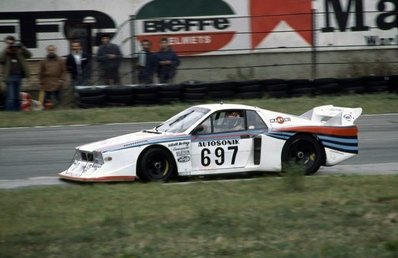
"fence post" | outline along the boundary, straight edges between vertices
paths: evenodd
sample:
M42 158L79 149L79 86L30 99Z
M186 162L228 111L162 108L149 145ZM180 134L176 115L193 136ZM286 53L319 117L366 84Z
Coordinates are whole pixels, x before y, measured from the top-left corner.
M131 49L131 76L132 76L131 80L133 84L137 83L137 79L136 60L136 28L135 30L136 22L136 16L134 15L130 15L130 20L129 18L130 24L130 31L131 45L130 43Z
M318 71L317 70L318 66L317 68L317 20L316 22L317 16L316 17L317 14L316 9L312 9L312 41L311 60L311 68L312 66L311 73L311 79L316 79Z

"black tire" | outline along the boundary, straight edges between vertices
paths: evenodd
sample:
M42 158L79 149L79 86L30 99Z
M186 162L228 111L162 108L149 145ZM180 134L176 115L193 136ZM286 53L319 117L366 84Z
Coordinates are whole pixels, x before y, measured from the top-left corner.
M140 156L137 169L137 174L141 180L146 181L167 181L171 176L175 174L176 168L174 159L170 153L166 150L162 148L158 147L154 147L147 150Z
M122 104L129 105L133 103L133 95L109 95L107 99L107 103L118 103Z
M183 100L185 101L189 101L204 100L207 96L207 94L205 93L184 93L183 96Z
M159 91L158 95L160 99L161 98L175 98L179 99L181 95L181 92L177 91Z
M293 80L288 80L287 82L289 89L306 88L312 87L312 84L310 80L304 79L295 79Z
M327 84L317 85L316 92L316 93L321 94L336 94L340 93L340 84L336 83L331 83Z
M184 90L185 93L206 93L208 92L208 88L204 86L199 86L199 85L195 87L186 87Z
M236 96L237 98L248 99L262 98L263 96L263 92L258 92L252 91L254 92L244 92L236 94Z
M182 91L183 87L181 84L174 84L170 85L162 85L158 87L158 90L161 91L175 91L179 92Z
M341 92L346 93L364 93L365 91L365 86L364 88L363 84L355 83L351 84L347 84L341 85Z
M273 85L286 84L286 80L282 79L263 79L265 80L261 80L261 83L266 86L271 85Z
M103 95L93 96L79 97L79 102L81 103L97 105L103 105L106 99L106 95L104 93Z
M325 157L324 151L322 146L314 137L307 135L297 135L288 140L285 144L283 148L282 155L282 171L287 173L294 169L298 169L302 171L306 175L311 175L315 174L323 163L324 163Z
M253 84L251 85L244 85L236 87L236 91L240 93L262 91L262 89L260 85L258 84Z
M220 81L218 82L214 82L208 83L208 87L209 91L234 91L235 89L236 83L233 81Z
M394 76L390 76L389 79L388 83L389 87L389 91L393 93L395 92L398 93L398 76L396 75L392 75Z
M132 92L135 93L140 94L153 93L158 92L158 86L150 85L146 86L138 86L132 87Z
M221 91L221 90L219 91L209 91L208 94L210 98L215 99L227 99L234 98L235 96L235 91L229 90Z
M283 91L288 91L288 85L286 84L274 84L270 85L267 85L265 89L267 89L265 90L269 92L278 91L276 92Z
M313 82L314 85L322 85L334 83L339 83L339 79L333 78L320 78L318 79L314 79Z
M79 97L91 97L96 96L103 95L104 91L104 89L95 87L87 87L89 88L81 89L76 90L76 94L77 93Z
M126 86L111 86L105 89L105 93L109 96L114 96L114 95L118 96L125 95L131 95L132 93L132 87Z
M158 98L158 94L156 93L137 93L139 94L135 94L135 99L137 100L150 101L148 102L152 101L156 101Z
M366 86L366 92L370 93L379 92L387 91L389 87L387 83L389 82L385 81L371 81L373 82L368 82Z

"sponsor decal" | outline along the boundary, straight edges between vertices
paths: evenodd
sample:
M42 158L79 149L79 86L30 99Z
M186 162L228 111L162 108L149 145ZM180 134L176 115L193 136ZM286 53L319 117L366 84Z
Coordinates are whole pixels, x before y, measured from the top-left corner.
M183 156L178 158L177 161L180 163L185 163L190 161L191 160L190 156L186 155L188 156Z
M352 0L348 1L338 0L323 0L321 6L324 8L319 11L322 15L319 21L321 25L320 30L320 39L321 44L330 46L347 45L382 46L387 46L396 45L398 41L398 37L395 30L398 28L397 19L397 14L398 2L395 0Z
M206 141L202 141L198 142L198 147L210 147L217 146L234 145L239 145L239 139L233 139L231 140L222 140Z
M190 143L189 141L184 141L186 142L175 142L168 144L168 146L169 148L174 147L175 147L179 146L180 150L182 148L188 148ZM175 150L176 150L176 148L172 149Z
M353 119L352 115L350 114L346 114L342 117L349 122L351 122Z
M270 119L270 122L273 123L277 123L282 124L286 122L290 122L292 120L288 117L284 118L284 117L279 116L274 119Z
M174 50L180 55L193 55L206 53L220 49L227 45L233 38L236 33L231 27L231 17L235 17L235 13L227 3L221 0L210 0L192 1L188 3L184 0L153 0L146 4L137 12L136 17L138 25L137 30L138 34L136 38L140 41L146 39L151 40L153 49L159 49L159 42L161 38L167 37Z
M250 13L251 19L250 23L251 31L251 46L253 50L267 37L271 34L277 25L282 22L285 22L294 30L311 46L313 41L312 36L312 0L280 0L276 1L272 0L250 0Z
M190 155L190 151L188 150L184 150L182 151L178 151L176 152L176 156L181 156Z

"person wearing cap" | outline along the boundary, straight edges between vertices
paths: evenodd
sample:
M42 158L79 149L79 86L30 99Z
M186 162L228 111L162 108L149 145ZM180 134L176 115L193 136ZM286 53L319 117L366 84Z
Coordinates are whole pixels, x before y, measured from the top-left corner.
M31 52L21 44L16 43L16 39L12 36L7 36L5 39L6 48L0 53L0 63L3 67L3 79L6 85L6 96L5 109L8 111L20 111L21 107L20 100L20 96L22 80L30 75L29 69L26 60L32 56Z
M100 73L100 79L104 85L111 85L120 84L120 80L119 69L121 64L122 58L122 54L120 48L116 44L110 43L110 35L102 35L101 40L102 45L100 46L98 50L96 59L99 65Z
M157 71L159 82L160 83L173 83L177 72L177 68L180 64L180 60L176 53L173 51L168 42L168 38L162 38L160 41L160 51L156 53L156 56L158 64Z
M157 61L156 56L152 51L151 53L151 41L145 39L141 41L141 45L142 49L138 54L137 59L138 78L138 82L141 84L152 84L154 81L153 77L156 70L157 65Z

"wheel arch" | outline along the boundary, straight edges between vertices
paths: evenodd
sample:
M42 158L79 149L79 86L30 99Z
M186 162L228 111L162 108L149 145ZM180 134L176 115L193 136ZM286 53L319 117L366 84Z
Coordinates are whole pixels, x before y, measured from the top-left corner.
M301 136L308 136L312 138L320 145L322 153L322 163L320 164L325 165L326 163L326 155L325 148L322 142L317 136L316 134L303 132L298 132L287 139L282 149L281 156L281 162L283 162L283 156L285 152L286 154L286 149L293 140Z
M155 145L150 145L145 147L140 153L137 159L136 166L136 167L137 176L140 178L141 169L140 168L141 162L143 157L146 152L152 149L157 149L155 148L161 149L165 151L169 154L173 161L175 169L176 170L172 172L174 176L178 175L178 168L177 163L173 154L168 148L163 145L159 144L153 144Z

